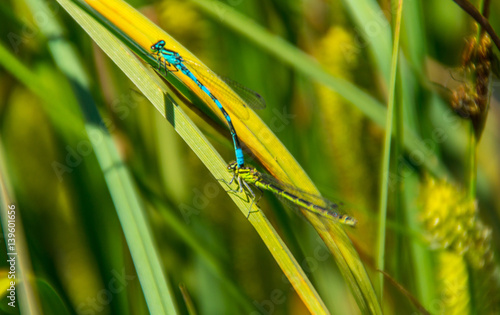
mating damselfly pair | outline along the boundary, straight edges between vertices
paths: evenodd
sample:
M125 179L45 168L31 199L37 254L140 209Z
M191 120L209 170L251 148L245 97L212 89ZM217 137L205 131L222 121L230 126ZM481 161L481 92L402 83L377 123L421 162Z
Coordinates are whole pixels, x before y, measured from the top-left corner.
M353 217L338 213L339 205L331 202L325 202L325 206L321 206L311 200L325 200L320 197L302 198L292 193L286 187L279 185L279 181L274 181L270 178L259 172L254 167L248 167L244 165L244 157L240 142L229 115L219 100L201 81L209 77L215 78L215 82L220 82L220 78L206 67L195 62L183 58L178 52L165 48L166 44L164 40L160 40L151 46L151 52L157 58L158 64L158 69L161 73L162 67L166 71L175 72L179 71L193 81L199 88L203 92L208 95L222 113L228 125L234 145L236 158L236 162L229 164L228 169L233 175L232 181L236 179L241 191L244 185L255 200L255 195L249 185L253 185L259 189L266 190L271 192L308 211L349 226L355 226L357 221ZM245 93L251 95L251 99L248 103L253 105L254 108L265 108L265 103L258 93ZM236 84L236 88L242 87ZM243 91L249 92L248 88ZM193 71L200 76L195 75Z

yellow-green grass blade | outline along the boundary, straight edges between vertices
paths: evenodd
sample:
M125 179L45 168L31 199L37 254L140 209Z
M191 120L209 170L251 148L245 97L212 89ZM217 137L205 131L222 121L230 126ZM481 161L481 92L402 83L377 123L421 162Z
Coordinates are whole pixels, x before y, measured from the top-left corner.
M98 161L102 170L111 196L116 208L138 274L149 309L153 313L176 313L172 297L162 269L161 262L157 253L144 212L129 174L126 169L122 167L123 163L109 134L104 127L88 89L90 82L80 64L76 53L68 42L61 40L49 42L49 48L57 64L70 81L86 118L85 127ZM41 30L49 38L61 38L63 33L61 28L53 18L49 23L43 24ZM32 11L47 10L45 2L33 0L28 2ZM64 8L69 8L72 4L66 1L59 2Z
M376 256L377 254L376 264L377 270L384 271L385 263L385 250L386 230L387 208L387 204L389 189L389 173L390 165L391 147L394 111L395 106L401 106L401 104L396 104L396 79L398 71L399 42L400 36L402 9L402 0L398 4L398 9L396 14L393 48L392 53L391 72L389 88L389 97L386 124L387 122L384 146L383 161L380 186L381 192L379 208L378 233ZM378 293L381 301L383 296L383 289L384 277L382 273L378 276Z
M212 173L214 177L221 180L221 184L227 190L223 181L228 182L231 178L226 169L226 164L198 129L184 113L178 105L184 103L172 93L166 94L170 91L151 68L144 67L137 59L133 60L133 54L115 38L110 36L108 32L96 21L80 12L73 16L90 34L99 45L118 65L152 103L159 112L169 120L179 134ZM257 231L288 278L293 279L292 284L305 304L313 314L327 314L328 310L306 276L302 269L274 229L267 220L261 211L257 211L250 216L249 220ZM131 34L127 33L129 38L138 33L147 21L124 2L114 1L111 5L109 1L105 5L110 5L117 15L112 14L115 21L121 14L132 20L127 23L127 27L132 29ZM231 193L230 195L245 216L248 214L248 209L251 202L248 197L241 193ZM151 22L150 28L143 33L148 41L143 48L149 47L154 40L147 37L152 37L165 39L169 35L156 28ZM126 42L132 47L137 47L140 41L133 43ZM108 8L104 6L100 12L105 13ZM108 19L103 25L110 23ZM229 189L234 190L234 185ZM106 37L104 40L100 37ZM94 32L94 28L98 30Z
M283 181L301 188L303 190L315 194L319 193L308 177L287 150L264 123L248 108L246 112L245 123L242 122L239 114L240 108L234 108L233 102L226 102L227 110L231 116L238 134L244 143L248 146L261 162L274 176ZM358 305L363 312L377 314L381 313L380 306L377 300L371 283L360 259L342 228L330 222L323 223L314 214L304 213L317 229L326 244L334 255L348 284L351 288ZM133 39L134 43L127 43L131 47L141 46L143 51L147 49L159 39L163 39L170 45L169 49L175 48L181 55L193 60L197 60L194 56L166 33L159 30L153 25L148 25L148 21L143 17L135 17L133 11L120 1L114 0L110 1L86 1L107 20L104 24L113 27L126 34L125 38ZM268 240L269 232L272 236L275 231L263 223L263 218L260 212L250 214L249 220L255 227L264 241ZM278 260L275 246L268 246L289 279L298 279L287 271L290 262ZM303 281L291 281L311 311L310 305L296 285L303 285ZM216 169L212 170L211 161L204 162L217 178L227 178L227 174L223 177L222 173L215 173Z

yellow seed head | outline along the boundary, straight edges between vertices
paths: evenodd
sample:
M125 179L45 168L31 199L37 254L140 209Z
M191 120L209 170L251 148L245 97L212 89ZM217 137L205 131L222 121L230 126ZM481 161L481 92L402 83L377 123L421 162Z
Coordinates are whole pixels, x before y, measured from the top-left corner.
M464 255L470 264L476 268L480 268L491 259L492 253L490 249L491 235L491 230L482 223L478 216L477 203L469 199L463 190L461 190L445 181L437 181L433 179L429 179L424 183L421 195L422 210L421 217L424 227L427 232L427 237L433 249L447 249L452 250L460 255Z

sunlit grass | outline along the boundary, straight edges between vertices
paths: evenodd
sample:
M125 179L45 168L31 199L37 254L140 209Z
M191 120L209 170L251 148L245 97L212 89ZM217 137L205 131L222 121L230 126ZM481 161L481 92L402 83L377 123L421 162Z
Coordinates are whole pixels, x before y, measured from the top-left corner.
M119 0L58 0L58 4L31 0L0 7L7 35L0 45L0 95L2 182L14 188L2 195L2 214L11 202L21 210L24 229L18 236L20 248L18 271L27 274L18 285L18 301L23 312L37 313L184 314L244 313L303 314L397 314L421 311L469 314L495 312L499 294L498 264L495 259L500 199L494 190L499 184L498 109L484 52L469 63L461 62L464 37L480 33L453 2L404 2L400 13L393 4L360 0L348 2L278 2L173 0L151 3L138 0L129 5ZM238 96L201 72L196 75L221 100L233 123L245 150L246 163L302 190L344 202L343 208L359 221L355 228L344 227L307 212L292 214L271 193L258 194L257 200L227 184L232 178L226 166L235 156L224 117L209 97L192 80L179 73L160 73L150 46L160 40L184 57L240 82L264 96L268 108L254 113ZM434 92L432 81L452 90L459 85L470 94L452 93L452 101ZM491 23L495 26L500 8L491 3ZM7 264L0 264L0 283L7 283ZM490 110L476 115L469 99ZM3 291L0 312L12 313ZM449 74L452 67L465 74L463 79ZM473 114L472 122L457 115L465 111ZM493 95L492 103L479 92L484 90ZM400 34L390 30L401 22ZM430 12L441 19L428 21Z

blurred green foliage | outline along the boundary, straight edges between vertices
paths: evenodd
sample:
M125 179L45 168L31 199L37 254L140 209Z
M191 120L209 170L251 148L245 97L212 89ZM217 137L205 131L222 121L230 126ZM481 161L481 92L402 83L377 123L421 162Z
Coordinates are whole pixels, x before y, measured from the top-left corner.
M24 1L10 1L0 4L2 46L19 64L0 62L0 136L7 171L0 175L13 186L12 194L22 222L39 298L46 315L63 308L77 314L146 314L147 308L103 174L91 146L75 99L79 97L57 65L66 60L53 60L49 50L58 38L46 38L40 30L47 19L59 21L92 81L89 90L133 180L142 204L148 211L150 224L181 313L188 313L178 286L183 284L199 314L301 314L308 312L264 245L200 162L165 120L136 92L126 76L97 47L65 11L54 2L46 12L31 12ZM349 233L373 280L377 274L374 266L380 170L384 131L362 112L322 84L313 81L224 24L224 6L230 6L315 58L332 75L349 81L385 104L388 90L384 67L368 33L391 25L372 25L362 19L362 3L369 2L383 10L377 18L390 18L390 2L355 1L351 3L330 1L237 0L211 4L220 12L220 19L214 18L194 2L177 0L156 2L135 0L128 2L156 22L213 69L261 93L268 107L259 113L327 197L344 200L361 224ZM386 257L386 270L433 314L495 312L495 296L486 304L480 297L487 292L498 292L498 261L500 221L500 160L498 82L491 82L492 97L486 128L477 149L477 198L468 204L468 215L492 232L485 250L489 260L480 266L467 262L467 251L454 251L446 246L434 247L421 223L423 215L426 227L462 206L455 206L464 193L458 187L440 194L430 188L420 158L412 155L393 156L392 185L404 181L403 192L390 188ZM467 38L476 34L472 19L452 1L405 1L400 69L405 127L419 136L447 170L447 180L460 188L468 187L469 123L454 113L429 82L452 89L462 82L461 54ZM259 201L312 281L332 314L358 314L359 310L324 243L306 222L285 208L270 194L265 194ZM386 314L409 314L415 310L409 298L387 281L382 305ZM227 134L193 116L228 162L233 154ZM500 4L493 2L490 11L492 27L500 30ZM404 195L404 209L394 206L395 193ZM420 212L424 203L445 213ZM3 291L1 311L18 313L9 308ZM0 266L6 270L7 251L1 250ZM446 227L463 237L459 217L456 226Z

